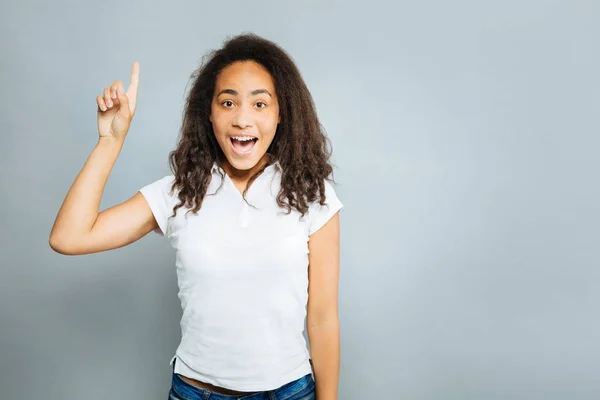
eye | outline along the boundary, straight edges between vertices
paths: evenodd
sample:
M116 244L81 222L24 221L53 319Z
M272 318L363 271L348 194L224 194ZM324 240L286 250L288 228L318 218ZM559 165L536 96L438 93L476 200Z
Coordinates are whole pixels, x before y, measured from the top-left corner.
M231 108L229 107L233 106L233 102L230 100L225 100L227 101L223 101L221 104L228 108Z
M260 101L256 103L257 107L260 103L262 106L260 107L257 108L262 108L266 107L266 104L263 102Z

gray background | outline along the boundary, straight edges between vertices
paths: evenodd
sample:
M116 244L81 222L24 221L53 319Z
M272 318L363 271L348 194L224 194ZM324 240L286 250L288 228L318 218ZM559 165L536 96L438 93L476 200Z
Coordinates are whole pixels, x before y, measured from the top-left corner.
M0 16L1 75L0 228L0 397L9 399L166 399L171 377L168 363L180 339L178 301L173 251L167 241L153 234L123 249L73 258L53 253L48 245L48 234L62 200L97 140L95 95L117 78L128 82L132 61L141 62L139 105L128 139L106 187L101 209L124 201L142 186L168 174L167 154L175 145L189 76L207 51L220 46L227 35L251 30L281 44L296 60L314 96L320 117L333 143L338 196L343 200L340 311L342 334L340 399L591 399L600 397L600 283L598 149L600 3L592 1L562 1L284 2L172 2L160 5L142 2L3 1Z

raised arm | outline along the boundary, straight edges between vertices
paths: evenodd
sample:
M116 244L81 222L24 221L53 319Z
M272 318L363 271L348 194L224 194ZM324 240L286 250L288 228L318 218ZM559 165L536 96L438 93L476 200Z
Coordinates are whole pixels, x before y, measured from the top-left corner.
M126 93L121 80L114 81L112 85L104 89L103 95L96 98L98 109L98 124L99 140L68 192L58 213L50 234L49 243L52 249L62 254L72 255L93 253L122 247L139 239L157 227L154 217L144 198L139 192L126 201L99 213L101 198L110 173L121 150L136 108L139 79L139 63L133 63L130 85Z

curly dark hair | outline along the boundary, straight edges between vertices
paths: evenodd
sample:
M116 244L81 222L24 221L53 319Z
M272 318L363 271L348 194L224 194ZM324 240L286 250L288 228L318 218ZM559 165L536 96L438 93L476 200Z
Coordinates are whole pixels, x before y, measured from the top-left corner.
M169 155L169 164L176 178L171 189L178 189L179 204L174 207L172 217L176 215L177 209L185 205L192 213L197 213L201 206L211 180L213 164L222 165L224 155L215 137L209 117L217 76L228 65L241 61L253 61L265 67L273 78L280 107L280 121L273 140L267 151L270 161L251 177L243 194L244 198L250 184L270 165L277 161L281 167L281 187L276 200L279 206L286 209L289 215L293 207L303 216L308 210L308 203L318 200L320 205L325 205L325 180L332 182L333 167L330 162L331 144L318 118L312 97L294 61L280 46L253 33L245 33L225 40L223 48L211 51L203 57L200 68L191 74L192 86L186 100L178 145Z

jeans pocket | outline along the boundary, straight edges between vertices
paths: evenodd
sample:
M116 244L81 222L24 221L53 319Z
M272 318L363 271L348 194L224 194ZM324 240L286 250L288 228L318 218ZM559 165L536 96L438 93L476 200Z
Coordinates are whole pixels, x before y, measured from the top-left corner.
M169 392L169 395L168 400L183 400L182 398L178 397L176 393L171 389Z
M299 379L288 384L281 388L279 393L276 392L277 400L294 400L303 399L307 395L314 392L315 387L313 378L311 374L308 374L303 377Z

